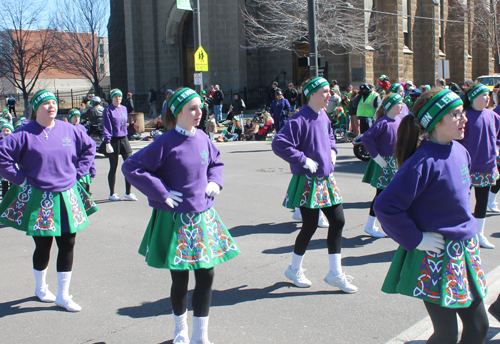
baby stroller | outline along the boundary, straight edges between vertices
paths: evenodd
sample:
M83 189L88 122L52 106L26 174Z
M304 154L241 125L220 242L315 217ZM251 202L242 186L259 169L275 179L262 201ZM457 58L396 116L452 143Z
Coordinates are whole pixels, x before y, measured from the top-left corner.
M350 120L349 116L346 116L342 107L337 107L332 115L331 121L332 125L332 130L333 128L335 138L337 142L351 142L353 138L353 135L351 131L349 131L350 124Z

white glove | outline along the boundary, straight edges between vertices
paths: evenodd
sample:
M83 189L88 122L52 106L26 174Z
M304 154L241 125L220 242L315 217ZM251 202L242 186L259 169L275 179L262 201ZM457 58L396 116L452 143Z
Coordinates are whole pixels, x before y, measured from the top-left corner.
M220 192L220 187L217 183L213 182L209 182L206 188L205 192L208 197L213 197L217 196Z
M318 167L318 163L315 161L309 158L306 158L306 162L304 166L302 166L306 169L308 169L312 172L310 173L315 173L317 171Z
M106 146L106 152L109 154L114 153L114 150L111 144L109 143L107 143Z
M497 144L496 149L497 156L500 155L500 148Z
M439 254L445 247L445 241L444 237L440 234L435 232L423 232L423 237L420 243L416 248L417 249L423 251L429 251L434 252Z
M27 177L25 177L25 179L21 185L18 186L23 187L27 184Z
M335 151L333 150L331 150L331 156L334 167L336 163L336 157L337 155Z
M378 155L377 156L373 158L376 163L382 168L386 168L388 164L387 163L382 156Z
M176 206L178 206L178 203L183 201L183 199L181 198L183 195L182 193L175 191L171 190L170 193L169 197L167 198L165 202L169 207L173 208Z

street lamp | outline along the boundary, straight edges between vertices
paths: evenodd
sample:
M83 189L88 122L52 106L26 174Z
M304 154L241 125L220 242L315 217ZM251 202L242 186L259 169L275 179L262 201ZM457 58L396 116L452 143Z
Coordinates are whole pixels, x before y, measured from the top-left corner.
M310 77L318 77L318 68L317 49L316 26L315 10L316 4L316 0L308 0L308 21L309 27L308 31L309 45L309 50L310 72Z

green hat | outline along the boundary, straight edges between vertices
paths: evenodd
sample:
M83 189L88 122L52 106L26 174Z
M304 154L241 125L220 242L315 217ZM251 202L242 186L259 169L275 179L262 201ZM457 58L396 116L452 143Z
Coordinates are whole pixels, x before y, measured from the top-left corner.
M119 89L115 89L111 91L110 96L112 100L115 96L119 96L123 97L123 93Z
M8 123L9 121L8 120L4 118L0 118L0 123L4 124L2 123Z
M1 131L3 128L7 128L11 130L12 133L14 130L14 126L13 128L12 124L8 123L3 123L0 128Z
M201 90L200 94L201 92L201 95L205 95L208 93L204 90Z
M168 105L174 116L176 118L178 114L181 110L184 105L192 99L197 97L201 99L200 95L199 95L193 90L189 88L183 88L172 95L171 99L169 100Z
M395 93L389 97L383 104L384 107L387 112L389 112L394 106L395 105L402 101L403 99L399 94Z
M477 98L480 94L489 92L489 90L485 85L481 84L480 84L476 86L466 95L471 103Z
M388 91L390 93L397 93L397 91L402 85L399 83L396 83L392 84Z
M431 88L430 85L427 84L423 86L428 90L432 89Z
M417 118L420 123L427 131L429 133L433 130L436 124L448 113L454 108L460 105L464 105L461 99L455 92L447 89L444 89L432 97L422 109L418 112Z
M33 106L35 115L40 105L44 102L51 99L56 101L57 104L57 100L54 94L50 91L46 90L41 90L43 91L40 91L35 95L31 101L31 105Z
M317 91L319 89L325 86L329 86L329 84L327 80L321 77L317 77L307 82L303 87L303 93L307 100L308 98L309 100L310 95Z
M81 114L79 110L76 109L72 109L74 110L69 111L69 119L71 120L72 117L77 116L81 116Z
M4 109L3 111L3 115L4 114L8 113L8 109Z

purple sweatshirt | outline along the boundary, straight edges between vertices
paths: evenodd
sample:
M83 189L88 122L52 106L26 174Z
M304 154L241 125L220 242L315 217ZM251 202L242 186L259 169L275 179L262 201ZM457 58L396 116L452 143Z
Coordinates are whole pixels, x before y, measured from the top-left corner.
M222 188L223 184L222 172L224 164L219 161L220 152L202 130L197 130L194 136L185 136L173 129L160 136L152 143L127 159L122 166L122 170L125 177L131 184L148 197L149 205L155 209L185 213L198 213L208 210L214 203L214 198L206 195L205 190L209 182L214 182ZM181 192L183 201L173 208L169 207L165 202L170 194L170 190Z
M80 132L72 124L57 120L52 128L43 130L42 126L33 120L8 136L0 142L0 176L17 185L22 184L27 176L27 182L39 190L46 191L61 192L69 189L76 184L76 181L88 173L96 152L96 146L94 140ZM14 165L18 163L19 169ZM45 138L46 133L49 139Z
M311 175L319 177L324 177L329 175L334 171L334 167L331 156L331 150L337 151L335 140L331 126L331 123L323 108L319 113L315 113L309 106L304 105L299 112L292 116L288 122L275 137L272 143L272 148L275 154L289 163L292 174L299 175ZM317 162L319 166L316 173L312 174L309 170L304 168L307 157Z
M375 198L374 211L384 230L390 237L408 251L415 249L420 243L423 237L422 232L428 231L441 233L446 239L455 240L466 240L476 236L476 220L472 215L469 201L471 185L469 171L470 157L466 149L461 145L454 141L449 145L441 145L424 140L414 154L406 161L401 166L393 179L382 193Z
M496 146L500 146L499 134L500 130L500 116L488 109L477 111L471 108L466 111L468 121L465 126L464 139L457 141L466 147L471 157L471 164L470 171L475 172L488 173L493 172L496 168Z
M371 157L376 157L377 155L386 156L393 156L397 138L397 131L402 119L401 117L396 117L394 120L387 116L383 116L372 125L363 135L361 140L364 146L369 153Z
M115 107L112 103L104 109L103 114L103 130L104 142L109 143L112 137L122 137L127 136L127 128L128 114L126 106Z
M96 176L96 168L94 158L93 160L88 173L90 174L91 178L95 178ZM85 135L89 136L86 129L82 124L79 123L75 125L75 128L79 130Z
M499 115L500 115L500 105L498 105L493 111Z

